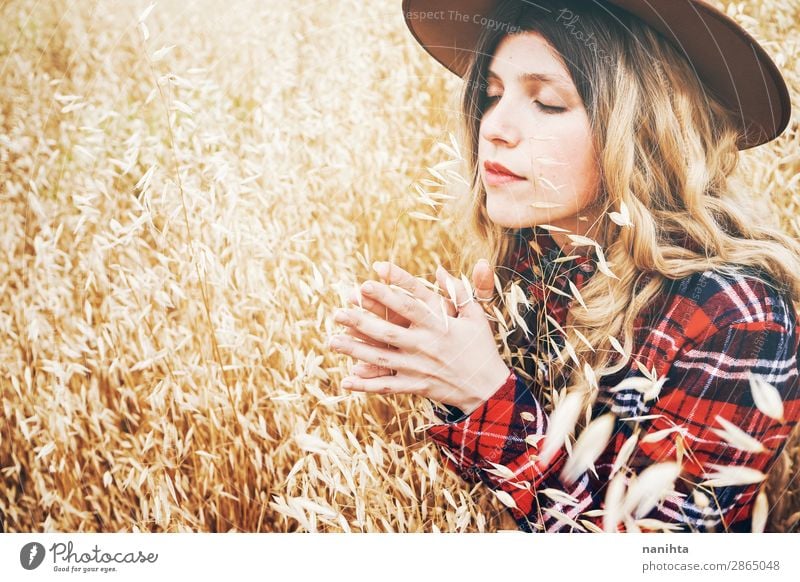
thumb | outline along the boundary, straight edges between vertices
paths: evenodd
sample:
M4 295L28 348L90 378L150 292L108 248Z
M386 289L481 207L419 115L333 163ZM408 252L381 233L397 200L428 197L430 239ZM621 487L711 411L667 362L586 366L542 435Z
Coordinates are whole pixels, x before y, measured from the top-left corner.
M474 266L472 277L472 283L475 290L476 297L482 299L491 299L495 292L494 270L486 259L482 259Z

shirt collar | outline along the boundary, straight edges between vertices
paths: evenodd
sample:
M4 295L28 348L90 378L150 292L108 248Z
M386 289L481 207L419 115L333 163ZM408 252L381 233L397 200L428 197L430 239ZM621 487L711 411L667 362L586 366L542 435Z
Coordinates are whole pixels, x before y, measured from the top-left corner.
M591 255L579 255L575 258L558 261L556 260L567 256L552 236L549 231L538 227L528 227L517 230L515 234L516 250L514 259L517 272L527 280L529 291L535 291L539 295L544 285L549 285L572 295L569 285L571 281L579 290L594 273L596 269L593 250Z

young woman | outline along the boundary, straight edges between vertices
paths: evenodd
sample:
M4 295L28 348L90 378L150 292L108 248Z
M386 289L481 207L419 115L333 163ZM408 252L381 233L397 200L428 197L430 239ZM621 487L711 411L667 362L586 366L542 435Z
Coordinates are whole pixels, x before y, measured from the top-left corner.
M760 223L730 179L740 151L778 137L788 122L790 107L784 80L762 48L729 18L699 0L659 4L655 13L646 1L404 1L404 15L415 38L438 60L465 79L463 111L473 189L462 215L472 237L465 240L461 268L486 255L473 269L472 289L440 268L436 281L455 301L446 301L396 265L375 263L380 280L364 283L360 299L366 311L347 309L336 314L349 333L335 338L331 347L361 361L342 385L351 390L386 393L416 393L446 406L427 433L439 444L448 466L468 481L483 481L495 491L524 531L747 531L761 528L763 479L783 450L800 414L797 313L800 296L800 244L773 227ZM497 300L516 326L510 331L489 307Z

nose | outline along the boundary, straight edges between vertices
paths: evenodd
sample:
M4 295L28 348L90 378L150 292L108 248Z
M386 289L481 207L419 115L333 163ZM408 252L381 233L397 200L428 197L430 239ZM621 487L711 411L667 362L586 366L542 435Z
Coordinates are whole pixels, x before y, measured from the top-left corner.
M519 120L515 118L509 101L504 102L502 99L497 104L483 115L480 127L480 137L496 145L500 145L508 147L514 147L520 142Z

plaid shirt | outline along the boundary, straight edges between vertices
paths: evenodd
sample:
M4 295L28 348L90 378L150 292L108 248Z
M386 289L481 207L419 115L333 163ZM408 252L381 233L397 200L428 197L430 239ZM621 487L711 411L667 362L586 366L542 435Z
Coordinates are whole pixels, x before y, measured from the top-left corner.
M482 481L502 496L521 531L590 531L603 527L604 500L615 458L638 424L641 430L636 447L621 471L638 474L651 464L680 459L681 473L670 492L644 517L666 522L674 531L750 531L753 504L761 484L705 486L700 485L714 469L709 464L745 467L767 472L783 448L800 415L797 317L790 300L755 278L707 271L664 283L663 299L639 314L634 327L635 336L631 359L621 372L598 379L599 391L592 417L611 411L615 416L614 434L593 467L569 485L559 477L568 456L564 446L544 468L536 463L537 435L545 435L549 417L526 383L511 367L508 377L499 389L467 417L454 406L445 405L447 412L435 411L440 421L425 430L443 451L445 465L470 483ZM541 250L540 258L528 252L529 244L520 244L515 257L516 270L530 281L528 293L546 301L547 312L563 327L571 301L557 293L544 293L544 282L570 295L570 281L579 289L597 268L592 259L584 256L557 263L561 250L548 233L524 229L517 235L522 243L535 239ZM748 378L749 369L779 390L784 406L784 423L766 416L755 406ZM643 375L633 362L634 358L661 377L668 376L657 398L648 400L635 388L611 391L624 378ZM718 414L764 444L767 452L753 453L733 447L714 431L723 428L716 419ZM572 500L551 493L554 488L570 495ZM512 474L496 468L503 464ZM647 417L634 423L630 417ZM676 429L662 437L664 429Z

